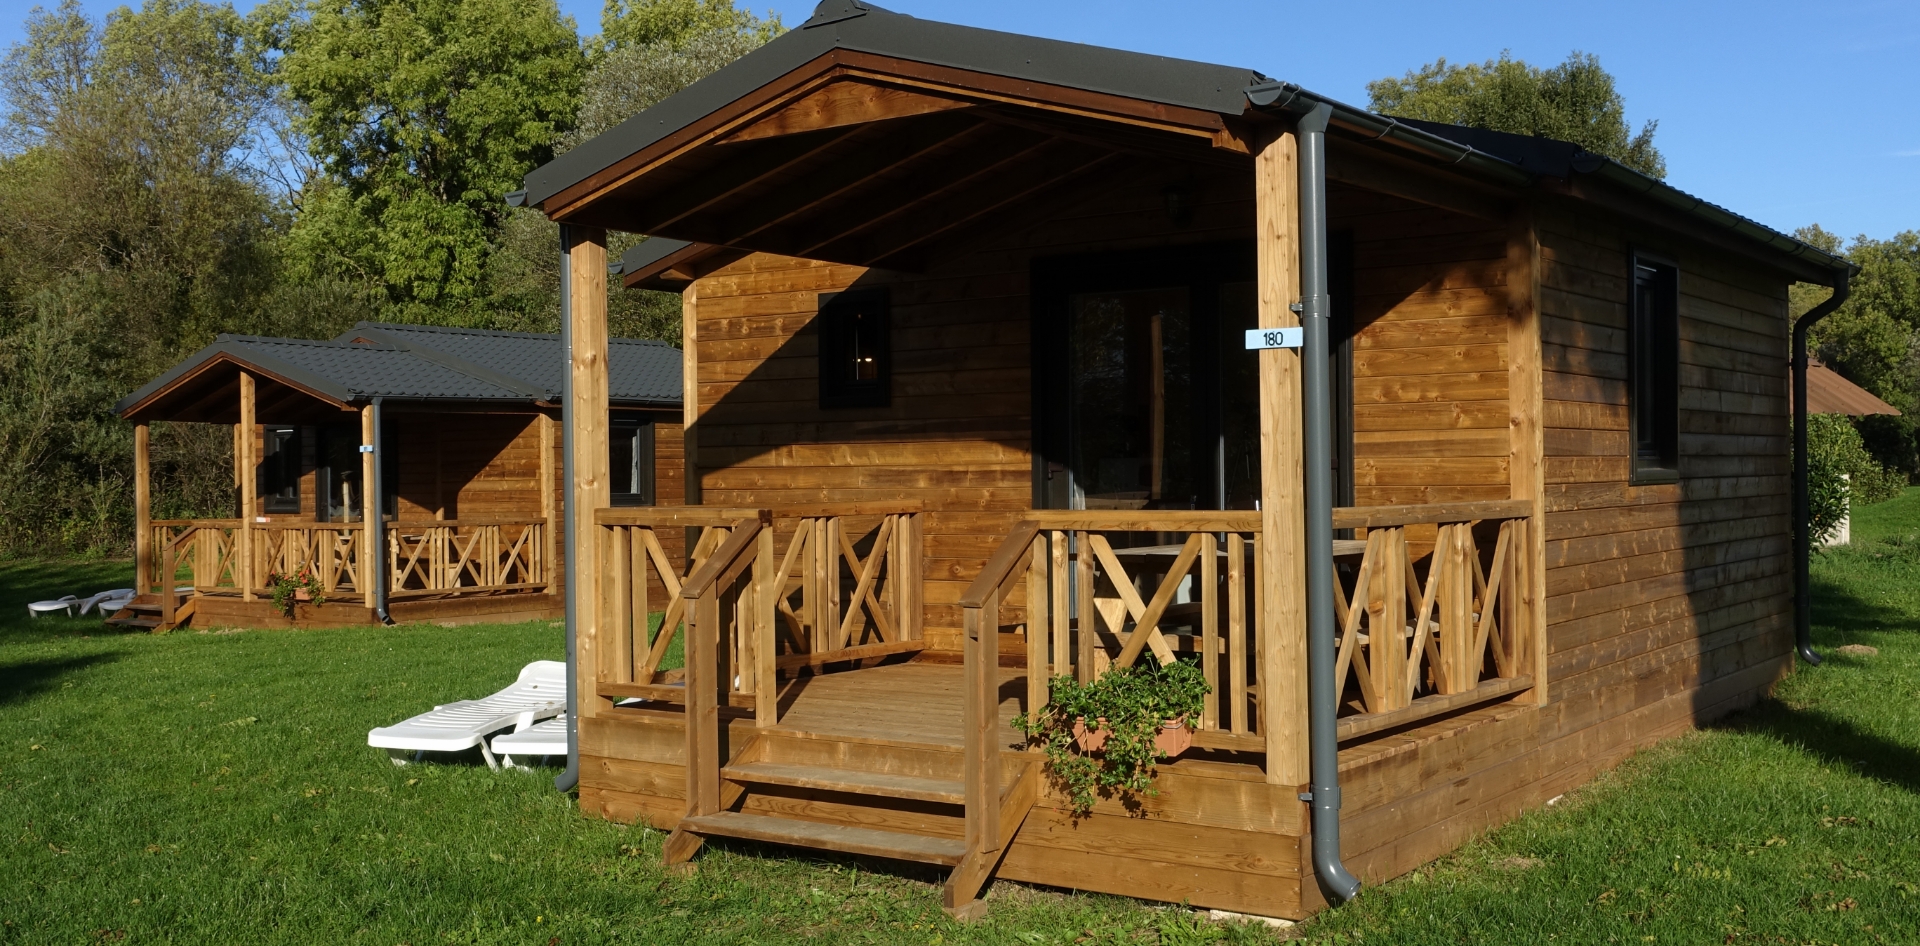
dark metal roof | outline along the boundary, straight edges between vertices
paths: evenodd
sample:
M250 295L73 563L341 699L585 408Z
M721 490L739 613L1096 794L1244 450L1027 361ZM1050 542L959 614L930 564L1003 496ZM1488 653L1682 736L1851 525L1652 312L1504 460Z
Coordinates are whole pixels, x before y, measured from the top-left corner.
M559 334L522 333L433 326L362 322L339 338L361 337L408 346L419 352L453 358L469 373L509 379L542 400L559 401L566 364ZM682 400L682 355L679 349L659 341L614 338L609 340L609 401L618 404L642 404L677 407Z
M341 404L363 403L374 397L471 402L557 402L566 363L558 335L504 332L362 322L336 339L327 341L225 334L116 404L116 411L123 414L214 361L234 362ZM614 338L610 343L610 401L616 405L673 408L680 405L682 356L677 348L658 342Z
M1254 109L1285 111L1323 102L1333 107L1335 126L1347 132L1420 150L1464 170L1509 186L1523 186L1536 177L1570 178L1576 172L1642 195L1679 212L1826 271L1849 269L1852 263L1569 143L1382 116L1270 79L1253 70L916 19L860 0L823 0L806 23L527 175L525 203L535 206L837 48L1237 116ZM629 274L674 248L642 244L626 263Z
M527 205L537 206L560 191L661 140L830 51L843 49L1234 115L1245 111L1244 88L1265 78L1253 70L924 20L889 11L863 0L825 0L806 22L683 90L530 173L525 179Z

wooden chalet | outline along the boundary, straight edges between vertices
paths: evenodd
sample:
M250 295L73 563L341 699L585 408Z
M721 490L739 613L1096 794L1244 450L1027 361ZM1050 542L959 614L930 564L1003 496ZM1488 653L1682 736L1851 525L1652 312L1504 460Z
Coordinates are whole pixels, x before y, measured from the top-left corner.
M829 0L793 31L529 175L520 200L562 224L574 392L575 614L578 796L587 813L667 829L670 862L729 837L941 865L949 911L970 916L991 877L1299 918L1369 882L1396 876L1594 776L1635 750L1754 700L1792 667L1787 286L1844 280L1845 262L1569 144L1380 117L1242 69L966 28L897 15L860 0ZM1193 750L1162 766L1154 796L1107 799L1078 820L1007 719L1048 699L1048 677L1182 657L1200 662L1212 687ZM618 508L603 484L605 230L651 234L620 263L625 284L683 294L687 507ZM689 571L658 550L683 529L698 529ZM661 669L679 639L686 668Z
M416 621L453 622L559 619L563 614L562 435L558 422L565 371L560 336L362 322L333 341L224 335L122 401L116 410L135 424L136 598L109 623L162 630L180 626L312 626ZM610 344L602 450L619 457L619 470L607 472L615 503L653 507L681 502L681 354L664 343L617 339ZM157 519L152 516L149 424L155 421L222 424L234 429L234 517L218 519ZM272 575L315 574L324 590L318 603L297 603L289 614L272 604Z

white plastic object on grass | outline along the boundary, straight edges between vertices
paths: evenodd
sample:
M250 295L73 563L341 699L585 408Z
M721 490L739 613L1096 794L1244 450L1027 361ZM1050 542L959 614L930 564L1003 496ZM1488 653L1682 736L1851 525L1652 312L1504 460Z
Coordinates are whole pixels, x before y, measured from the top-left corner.
M64 611L68 616L72 616L74 607L80 604L80 599L73 595L67 595L57 599L32 602L27 605L30 617L36 618L45 613Z
M556 716L564 710L566 687L566 663L551 660L528 663L514 684L482 699L444 704L392 726L372 729L368 735L368 746L386 749L395 765L406 765L408 754L461 751L478 746L489 768L499 768L486 737L510 728L517 732L531 728L536 722Z
M97 605L102 614L110 614L125 606L125 602L134 597L134 590L130 588L120 588L100 592L83 599L80 605L79 614L83 616ZM117 603L118 607L109 607Z
M523 759L534 757L565 757L567 753L567 716L562 714L534 725L526 729L495 736L491 741L492 752L505 766L525 768L513 762L515 757Z

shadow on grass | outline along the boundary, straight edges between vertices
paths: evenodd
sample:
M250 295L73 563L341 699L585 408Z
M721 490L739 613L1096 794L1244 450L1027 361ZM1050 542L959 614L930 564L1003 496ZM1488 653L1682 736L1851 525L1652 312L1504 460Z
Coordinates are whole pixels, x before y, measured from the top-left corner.
M1920 632L1920 613L1901 606L1869 602L1849 592L1842 583L1816 574L1812 580L1812 623L1816 628L1825 627L1844 632L1861 629Z
M118 656L111 654L95 654L79 657L31 660L0 666L0 706L21 701L55 687L63 677L83 671L93 666L114 661Z
M1863 730L1852 723L1820 711L1795 709L1777 700L1766 700L1746 712L1727 719L1721 728L1736 732L1748 732L1764 735L1814 756L1826 763L1915 792L1920 792L1920 750Z

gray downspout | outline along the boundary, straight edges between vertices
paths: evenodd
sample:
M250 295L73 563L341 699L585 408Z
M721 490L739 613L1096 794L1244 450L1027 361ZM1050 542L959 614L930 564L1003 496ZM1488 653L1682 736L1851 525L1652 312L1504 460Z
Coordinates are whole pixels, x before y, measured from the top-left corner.
M567 762L565 770L554 779L555 789L564 792L573 790L577 786L579 771L576 676L576 558L572 548L576 534L576 510L571 489L574 479L574 454L572 440L574 409L572 369L573 350L571 333L570 248L571 228L563 224L560 228L560 328L563 363L561 391L563 470L563 524L564 550L566 696L567 730Z
M1792 327L1792 391L1794 415L1792 488L1795 591L1794 608L1796 647L1799 656L1810 665L1819 666L1823 661L1812 649L1811 630L1810 557L1811 553L1809 471L1807 454L1808 422L1806 336L1809 329L1844 303L1850 294L1850 271L1840 269L1831 296L1798 319Z
M375 601L375 614L382 624L392 624L388 609L387 570L385 566L384 508L385 504L384 461L383 448L384 398L377 396L372 399L372 451L373 457L371 482L366 490L364 515L368 524L370 548L366 552L373 556L371 591Z
M1300 227L1303 351L1305 523L1310 767L1310 791L1302 796L1312 807L1312 843L1315 872L1327 897L1337 903L1352 899L1362 886L1341 861L1336 717L1339 694L1334 677L1336 654L1333 584L1331 397L1329 350L1330 312L1328 293L1325 134L1332 107L1320 102L1298 119Z

